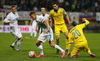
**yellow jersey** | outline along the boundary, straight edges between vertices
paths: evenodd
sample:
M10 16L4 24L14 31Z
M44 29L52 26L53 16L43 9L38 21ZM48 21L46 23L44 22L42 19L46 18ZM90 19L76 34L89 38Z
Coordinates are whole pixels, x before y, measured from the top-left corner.
M57 24L61 24L65 23L64 19L64 15L67 15L67 12L62 8L60 8L58 7L57 11L53 9L50 11L49 17L50 19L53 15L54 23Z
M85 20L85 23L78 25L77 25L74 27L73 27L70 29L68 37L69 37L69 44L72 44L74 40L76 46L78 44L81 42L86 43L87 43L87 41L83 33L83 28L90 23L89 22L88 20Z

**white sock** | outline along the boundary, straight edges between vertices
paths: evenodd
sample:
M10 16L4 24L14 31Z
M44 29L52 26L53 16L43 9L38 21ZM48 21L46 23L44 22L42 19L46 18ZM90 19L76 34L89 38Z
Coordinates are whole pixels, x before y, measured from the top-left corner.
M12 42L12 46L16 45L16 44L18 40L18 38L13 44Z
M23 39L17 41L17 51L20 47L20 45L22 40Z
M34 35L35 38L37 34L37 33L35 30Z
M91 52L88 54L93 54Z
M57 45L55 45L55 48L61 51L62 53L64 50L62 48Z
M32 28L31 35L32 37L33 34L33 30Z
M42 45L41 45L39 47L38 45L39 52L40 50L40 55L44 55Z

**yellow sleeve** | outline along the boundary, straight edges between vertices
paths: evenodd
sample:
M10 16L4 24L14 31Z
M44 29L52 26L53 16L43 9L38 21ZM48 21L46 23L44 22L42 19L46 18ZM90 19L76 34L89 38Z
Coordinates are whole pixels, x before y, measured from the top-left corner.
M79 27L83 28L87 27L85 26L88 25L90 22L87 20L85 20L85 23L79 25Z
M52 11L50 11L49 17L50 19L52 15Z
M72 44L73 44L73 40L69 37L69 41L68 48L68 53L70 53Z
M67 16L67 12L63 9L63 14Z

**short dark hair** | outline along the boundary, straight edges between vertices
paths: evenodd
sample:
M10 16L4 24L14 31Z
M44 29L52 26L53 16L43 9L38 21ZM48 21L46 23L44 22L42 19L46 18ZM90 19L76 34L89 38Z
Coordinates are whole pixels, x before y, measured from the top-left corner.
M12 4L11 9L15 7L16 9L16 7L17 6L13 5Z
M56 5L54 4L58 5L60 4L56 1L52 3L52 5Z
M73 26L70 22L69 24L68 22L67 27L72 26Z
M32 11L28 14L31 16L32 14L36 14L34 13L36 12Z

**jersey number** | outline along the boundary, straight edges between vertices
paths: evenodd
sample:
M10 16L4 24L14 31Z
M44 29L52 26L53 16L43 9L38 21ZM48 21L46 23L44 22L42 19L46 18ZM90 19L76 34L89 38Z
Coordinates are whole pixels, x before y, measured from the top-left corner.
M76 28L75 32L72 33L72 35L74 35L74 38L76 39L79 38L75 36L76 35L81 36L81 34Z

